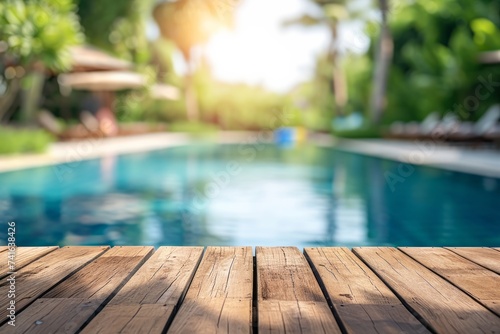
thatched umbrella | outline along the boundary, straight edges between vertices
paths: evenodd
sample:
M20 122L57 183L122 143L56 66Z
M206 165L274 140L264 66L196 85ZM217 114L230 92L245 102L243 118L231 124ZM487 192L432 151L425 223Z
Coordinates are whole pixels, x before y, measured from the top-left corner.
M63 87L68 87L74 89L94 91L116 91L143 87L147 84L145 78L140 74L128 71L101 71L97 72L87 72L63 74L59 75L58 80L59 84Z
M87 46L83 47L75 47L71 49L72 61L72 72L58 75L58 81L62 90L86 90L92 92L92 96L89 96L83 103L83 111L87 111L85 114L88 119L94 115L99 125L98 127L105 135L114 135L118 133L118 128L115 116L112 110L115 96L114 92L122 90L144 88L147 84L146 78L141 74L130 71L132 64L126 61L111 56L101 51L100 51ZM177 88L167 85L157 85L151 86L151 91L153 98L167 99L177 99L179 94Z
M127 61L111 56L104 52L89 46L74 46L69 49L71 60L72 72L99 71L118 71L131 69L134 65Z

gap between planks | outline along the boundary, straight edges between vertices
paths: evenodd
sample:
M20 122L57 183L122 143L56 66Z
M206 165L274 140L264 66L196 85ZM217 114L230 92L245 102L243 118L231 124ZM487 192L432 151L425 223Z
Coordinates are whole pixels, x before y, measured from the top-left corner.
M344 332L355 333L429 333L425 326L415 318L411 312L403 305L397 297L362 261L346 248L321 247L323 248L305 248L304 253L339 323Z
M354 248L353 252L368 265L399 298L405 306L417 315L420 320L435 332L442 333L453 333L462 332L471 333L482 332L495 333L500 327L500 318L461 290L407 255L400 250L390 247L366 247L364 248Z
M16 288L16 312L20 312L31 304L42 295L79 270L85 267L89 262L98 257L110 247L97 247L75 246L73 247L64 247L50 253L36 261L29 264L19 270L16 276L16 287L24 286L24 289ZM10 283L5 280L0 285L0 305L6 305L9 303L7 291ZM7 322L7 311L5 307L0 310L0 325Z
M16 272L24 267L29 264L58 249L60 249L56 246L50 246L48 247L17 247L14 260L15 264L15 272ZM0 271L0 279L1 279L7 276L10 269L6 267L5 269ZM2 255L10 256L10 253L8 252Z
M442 319L436 319L422 311L416 312L413 306L391 279L394 273L375 270L359 253L346 250L339 262L331 264L336 271L334 275L349 286L348 270L354 270L364 283L375 286L370 296L362 296L362 291L340 284L338 296L328 290L328 270L332 271L327 262L311 259L310 253L314 248L306 248L303 255L296 247L257 247L255 257L243 247L243 262L235 265L235 254L240 247L208 247L203 253L203 247L196 258L196 252L191 264L179 283L176 277L171 277L170 281L158 280L160 286L178 289L175 295L176 301L170 306L160 301L170 299L165 296L154 301L153 295L135 294L133 280L148 271L148 262L160 252L159 248L146 262L141 265L112 292L108 294L108 301L98 304L88 302L84 295L63 296L56 293L57 288L92 264L87 262L49 288L48 299L42 298L48 308L59 310L59 314L69 309L77 318L83 307L91 307L97 315L87 317L83 333L98 333L97 329L107 332L111 330L109 319L118 315L118 323L142 329L145 319L165 319L153 324L152 330L190 333L195 328L214 328L214 333L229 328L233 332L245 333L259 330L263 333L272 328L265 322L280 318L278 326L289 332L312 329L327 332L339 332L338 324L344 332L357 332L372 325L376 330L384 329L387 334L399 326L413 328L413 332L424 333L429 332L409 312L415 313L420 321L435 330ZM415 259L394 248L383 248L392 257L396 251L417 265L443 280L450 286L457 287ZM36 267L39 262L50 263L52 251L25 265L24 272ZM191 316L204 308L218 310L218 316L202 315L192 320ZM278 287L275 293L266 290L266 283ZM467 261L465 257L451 249L445 251ZM238 267L245 268L243 276L233 273ZM486 315L485 327L496 323ZM20 314L29 310L35 300L31 300ZM350 317L359 310L365 312L359 317ZM243 305L244 312L232 312L233 308L240 309ZM439 328L445 333L454 326ZM154 276L162 259L157 259ZM331 248L333 252L340 252L342 248ZM278 282L272 282L272 278L283 278ZM264 310L270 314L261 316L257 318ZM406 308L397 307L402 301ZM250 279L250 290L247 283L244 279ZM104 257L102 252L96 259ZM316 248L326 251L330 248ZM496 264L489 259L489 265Z
M173 317L177 314L177 310L182 301L200 261L203 251L203 247L159 247L156 251L123 286L110 301L88 324L81 333L109 333L136 332L163 333L170 324Z
M498 274L475 263L447 249L441 248L415 248L401 247L400 250L416 261L444 279L470 296L479 303L500 317L500 277Z

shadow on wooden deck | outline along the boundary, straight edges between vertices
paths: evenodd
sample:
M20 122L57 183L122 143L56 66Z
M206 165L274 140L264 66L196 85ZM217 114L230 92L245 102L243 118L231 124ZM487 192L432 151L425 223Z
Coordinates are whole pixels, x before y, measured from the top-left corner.
M295 247L256 247L255 258L250 247L161 247L156 251L151 247L136 246L124 247L80 247L62 247L18 248L16 262L16 327L8 325L9 282L5 280L8 272L3 268L0 299L2 322L0 333L166 333L402 333L467 333L498 332L500 324L500 250L491 248L356 248L352 251L345 248L306 248L303 254ZM7 256L6 247L0 249L0 256Z

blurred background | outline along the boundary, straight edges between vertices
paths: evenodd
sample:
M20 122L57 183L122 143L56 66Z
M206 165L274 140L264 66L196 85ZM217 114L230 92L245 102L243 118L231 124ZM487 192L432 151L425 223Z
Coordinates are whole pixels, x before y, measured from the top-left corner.
M180 0L174 1L134 0L112 1L84 0L4 0L0 5L0 153L43 151L51 141L81 139L99 130L107 136L164 131L211 132L219 130L268 130L278 126L273 120L277 111L286 110L290 115L286 125L348 137L400 137L412 131L414 137L425 136L420 126L434 120L433 125L453 123L458 129L467 123L471 128L500 98L500 2L493 0L273 0Z
M2 0L0 8L0 217L20 223L19 245L133 244L176 245L321 245L498 246L500 183L500 1L494 0L182 0L173 1L137 0Z

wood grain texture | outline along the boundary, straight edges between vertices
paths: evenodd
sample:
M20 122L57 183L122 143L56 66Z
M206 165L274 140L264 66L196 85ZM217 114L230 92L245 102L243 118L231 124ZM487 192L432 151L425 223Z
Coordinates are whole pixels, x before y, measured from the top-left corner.
M252 298L253 276L253 257L251 247L207 247L205 253L198 269L197 270L185 299L206 298L228 298L247 299Z
M450 247L446 248L461 256L484 267L490 269L500 275L500 253L494 249L490 248L477 247L465 248Z
M427 329L409 312L389 288L358 258L348 248L307 248L303 251L319 277L319 282L324 288L345 329L349 332L356 333L400 333L404 332L423 333L429 333Z
M113 333L127 334L146 333L163 333L165 326L175 309L175 305L171 304L134 304L132 305L107 305L84 329L82 333L102 334Z
M15 333L43 334L50 333L76 333L82 324L82 319L88 319L95 311L100 303L99 301L80 298L39 298L25 310L30 312L22 312L16 319ZM0 329L0 333L13 333L13 327L5 323Z
M256 247L257 276L257 301L259 333L299 333L312 331L316 333L340 333L340 330L309 265L303 255L294 247Z
M438 333L496 333L500 327L500 318L478 303L465 293L397 249L385 248L355 248L353 251L394 290L405 303L410 308L420 316L425 323Z
M256 268L250 247L208 247L204 255L202 247L160 247L154 254L151 247L128 247L106 247L18 248L17 260L20 265L16 277L16 328L7 325L6 307L0 308L0 333L54 333L244 333L249 333L255 325L261 333L340 333L339 324L344 333L456 333L499 333L500 324L498 271L500 251L494 248L357 248L352 252L345 248L305 248L305 256L295 247L256 247ZM8 305L9 282L4 278L0 284L0 305Z
M43 296L45 298L79 298L103 300L110 296L139 266L143 264L146 259L155 249L150 246L129 246L125 247L117 246L111 249L98 258L93 261L64 281L55 288Z
M40 259L24 267L17 272L16 283L16 310L18 313L52 287L104 252L110 247L96 247L76 246L74 247L66 247L53 251ZM6 305L9 301L7 294L9 287L9 283L4 279L0 286L0 305ZM7 311L3 306L0 310L0 321L5 322Z
M149 254L153 251L153 247L134 246L126 247L117 246L113 248L68 278L24 310L18 317L20 324L16 325L16 331L21 333L35 331L39 333L66 333L70 327L72 332L78 330L109 297L118 289L137 267L141 265ZM68 318L68 323L59 320ZM32 322L37 322L35 327ZM53 299L58 299L54 303ZM5 323L4 327L9 326Z
M160 247L143 265L93 320L83 329L82 333L136 333L138 328L143 333L161 333L171 318L187 289L203 252L203 247Z
M55 250L59 247L51 246L53 247L18 247L16 250L16 255L15 259L16 271L20 270L20 269L34 261ZM8 268L2 266L2 270L0 272L0 278L7 276Z
M332 315L330 308L326 302L302 301L265 300L258 302L259 313L258 318L259 333L316 333L341 333Z
M188 299L187 296L167 333L225 333L229 334L238 333L251 333L252 325L252 300L247 298L224 298L220 297L214 298L204 298Z
M458 287L493 312L500 316L500 275L493 272L454 253L446 249L440 248L406 248L399 248L405 253L426 267L439 275Z
M253 262L252 249L248 247L208 247L198 268L184 300L168 332L173 333L193 333L203 331L203 333L250 333L252 329L252 300L253 278Z
M319 286L309 265L304 257L296 247L257 247L256 251L258 286L258 300L312 301L325 302L325 298Z

